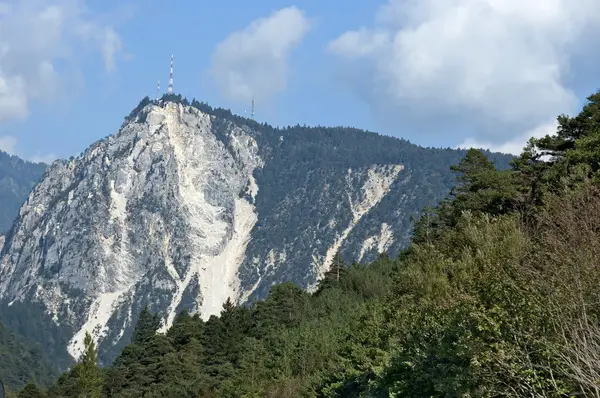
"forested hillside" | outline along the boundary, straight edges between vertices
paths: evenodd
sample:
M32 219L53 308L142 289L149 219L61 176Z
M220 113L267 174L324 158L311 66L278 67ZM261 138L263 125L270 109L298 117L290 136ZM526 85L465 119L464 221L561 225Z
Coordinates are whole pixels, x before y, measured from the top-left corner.
M19 209L26 199L31 190L40 178L46 169L47 165L43 163L34 163L23 160L16 156L12 156L0 150L0 235L2 235L10 229L12 223L16 217Z
M40 348L16 335L0 322L0 380L9 388L15 389L24 385L30 381L34 381L44 386L53 383L59 375L58 367L51 364L45 352Z
M509 170L499 170L479 151L471 149L454 169L459 180L446 202L427 210L416 225L412 245L394 260L384 256L369 265L344 265L338 257L316 293L309 294L289 283L274 286L268 298L245 308L226 304L220 316L205 321L182 312L166 334L157 334L158 319L146 310L140 318L131 341L111 367L97 368L95 348L88 337L84 359L46 392L30 384L19 397L391 397L543 397L600 396L600 309L597 305L600 294L600 92L592 96L580 114L574 117L560 116L557 135L534 139Z
M20 387L29 381L34 380L43 385L53 382L58 374L58 368L51 365L45 353L38 347L14 333L3 324L4 319L0 313L0 378L8 388ZM43 163L34 163L23 160L16 156L0 151L0 250L3 242L2 236L10 229L12 223L18 214L19 207L23 204L32 188L46 169L47 165Z
M146 305L169 327L179 311L201 312L204 319L218 314L228 297L237 305L266 298L272 285L290 281L310 291L329 267L336 251L346 262L369 263L383 253L396 258L410 243L414 221L426 205L435 205L445 198L456 180L449 168L467 153L463 150L420 147L405 140L348 127L298 126L279 128L233 115L230 111L187 100L178 95L165 95L160 101L142 100L115 133L93 143L76 157L54 162L33 190L6 237L0 256L0 312L7 327L41 345L64 372L81 353L84 331L89 330L98 349L99 363L111 364L129 342L138 317ZM505 169L514 156L486 152L486 156Z

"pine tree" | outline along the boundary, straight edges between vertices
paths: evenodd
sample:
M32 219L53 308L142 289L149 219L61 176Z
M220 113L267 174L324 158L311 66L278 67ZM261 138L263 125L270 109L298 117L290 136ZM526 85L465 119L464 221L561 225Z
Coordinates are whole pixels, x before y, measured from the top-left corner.
M332 262L331 268L329 272L331 277L334 277L335 280L338 284L340 281L340 277L343 272L345 267L344 262L341 256L338 251L335 255Z
M458 165L451 167L452 171L458 173L457 180L458 184L451 190L451 198L440 205L439 212L446 225L453 226L461 216L462 212L467 210L473 213L486 213L496 216L510 212L517 208L521 198L520 189L521 183L518 179L518 173L513 170L497 170L493 163L478 149L470 149Z
M340 287L340 281L343 277L346 272L346 266L341 256L338 251L334 256L328 271L326 271L322 279L319 283L317 291L317 294L319 294L323 291L329 288Z
M235 306L231 300L231 299L229 296L226 301L223 305L222 312L221 310L221 315L228 314L234 311L235 311Z
M18 393L17 397L20 398L45 398L46 396L35 383L31 382L30 382ZM1 393L0 397L2 397Z
M489 173L494 173L497 171L494 165L484 154L481 150L471 148L468 150L464 158L460 161L458 165L454 165L450 167L453 172L458 173L457 180L458 184L451 191L452 196L456 197L471 192L476 192L488 186L487 179Z
M77 377L80 396L86 398L95 398L100 397L103 385L103 381L100 369L97 364L98 360L96 347L91 335L87 331L84 340L84 353L83 353Z
M147 341L154 336L161 325L161 321L157 314L153 314L149 312L147 305L142 311L139 318L133 333L132 339L132 343L137 344L141 344Z
M190 315L188 311L184 309L184 310L180 312L167 332L167 336L171 338L175 346L181 347L189 343L191 339L195 339L201 342L204 328L204 323L198 314Z

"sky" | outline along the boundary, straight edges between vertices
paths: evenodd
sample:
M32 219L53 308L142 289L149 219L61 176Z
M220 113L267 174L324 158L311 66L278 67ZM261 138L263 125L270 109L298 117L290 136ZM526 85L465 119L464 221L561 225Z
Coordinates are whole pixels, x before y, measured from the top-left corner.
M558 114L576 115L587 97L600 87L600 0L375 0L351 2L339 0L290 2L277 0L164 1L150 0L0 0L0 149L32 161L48 161L77 155L97 140L117 132L125 117L144 96L155 97L158 79L163 93L168 85L170 56L175 55L174 92L241 114L249 113L252 97L256 102L256 120L278 126L294 125L351 126L403 138L420 145L442 147L480 147L517 154L529 138L554 132Z

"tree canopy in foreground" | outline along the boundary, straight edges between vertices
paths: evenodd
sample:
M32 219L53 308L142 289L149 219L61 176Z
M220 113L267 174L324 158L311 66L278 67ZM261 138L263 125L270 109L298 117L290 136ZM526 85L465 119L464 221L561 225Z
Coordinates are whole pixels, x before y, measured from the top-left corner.
M459 174L458 184L444 203L426 211L416 224L412 245L395 260L384 256L368 265L345 264L338 258L313 295L288 282L273 287L269 297L248 307L226 303L220 315L205 322L198 316L182 312L166 334L156 333L160 325L148 310L140 319L132 341L110 367L97 368L93 342L86 338L86 353L81 362L45 391L30 383L17 397L484 397L537 397L600 396L600 187L600 92L591 96L580 114L574 117L560 116L557 134L531 140L511 169L500 171L475 148L453 169Z

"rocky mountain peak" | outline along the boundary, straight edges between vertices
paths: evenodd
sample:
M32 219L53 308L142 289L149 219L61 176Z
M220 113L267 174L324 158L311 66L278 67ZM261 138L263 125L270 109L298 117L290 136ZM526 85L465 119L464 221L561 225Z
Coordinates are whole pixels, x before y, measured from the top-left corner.
M95 143L75 159L54 162L27 198L0 251L0 309L8 325L24 336L47 344L56 359L64 355L63 365L81 354L85 332L90 332L98 344L101 361L108 362L129 342L135 324L145 305L162 316L164 332L182 309L199 312L204 319L219 314L228 297L239 303L264 298L273 284L291 281L311 291L339 253L345 261L367 262L384 253L395 256L405 247L411 235L412 219L425 205L435 203L446 195L454 179L448 167L463 157L461 151L420 148L405 141L355 129L295 126L280 129L236 116L224 110L174 97L155 103L146 98L131 112L117 133Z
M45 304L57 322L68 322L78 330L71 341L69 352L75 357L80 351L85 330L94 330L97 339L104 337L110 319L118 308L129 308L132 301L152 292L147 301L166 311L165 328L171 324L186 294L194 299L193 306L205 317L218 313L227 298L237 299L236 271L257 218L252 201L258 190L252 174L262 163L255 139L241 128L232 127L224 144L211 131L211 117L189 106L168 102L164 106L148 105L114 135L93 145L78 158L54 163L21 208L18 226L8 238L3 252L0 273L0 296L20 301L31 293ZM126 328L132 321L128 315L119 328ZM83 301L73 302L73 294L85 297Z

